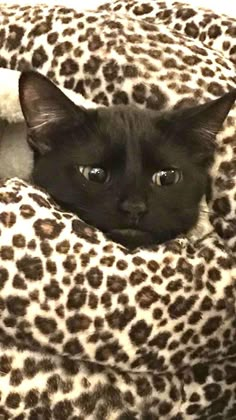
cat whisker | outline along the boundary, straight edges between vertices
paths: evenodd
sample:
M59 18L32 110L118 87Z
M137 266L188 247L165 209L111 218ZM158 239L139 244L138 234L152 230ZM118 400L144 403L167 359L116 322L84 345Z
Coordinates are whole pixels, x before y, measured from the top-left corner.
M87 214L88 215L94 214L94 209L90 209L90 208L79 205L77 208L72 208L71 206L70 211L74 213L83 220L83 216ZM107 210L103 209L103 214L105 214L107 216L111 216L112 214L112 213L109 209ZM65 208L65 204L64 207L62 202L61 207L64 208ZM82 213L83 211L83 214L80 214L80 212ZM67 207L68 209L68 206Z
M204 210L200 209L199 212L200 213L209 214L213 214L215 213L209 210Z
M215 144L215 137L217 136L218 132L217 130L210 130L204 127L194 130L199 134L205 138L205 139L210 140L211 143L214 144Z

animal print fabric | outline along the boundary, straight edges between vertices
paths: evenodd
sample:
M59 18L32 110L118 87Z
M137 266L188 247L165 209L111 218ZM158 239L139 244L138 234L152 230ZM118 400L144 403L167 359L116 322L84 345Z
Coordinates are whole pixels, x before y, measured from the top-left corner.
M63 212L44 192L19 180L13 179L0 186L0 342L0 419L52 420L113 419L227 420L236 418L236 343L235 294L236 208L235 107L227 119L224 130L218 138L218 151L212 172L213 184L209 214L212 232L195 243L182 238L157 247L151 251L141 250L132 253L109 241L99 232L71 214ZM52 78L56 82L102 105L129 103L158 110L173 106L178 107L211 99L236 86L235 67L235 20L175 3L170 7L162 1L114 1L93 12L78 13L68 8L44 6L1 5L0 14L0 66L21 70L33 67Z
M70 213L64 213L43 191L13 178L0 187L1 258L0 277L0 338L2 345L0 360L0 377L1 401L0 410L7 418L28 413L28 418L49 418L62 419L80 415L84 418L124 418L126 412L130 413L128 418L197 418L214 418L216 406L227 419L235 408L236 369L233 363L235 352L235 292L233 260L216 234L209 235L193 247L186 239L172 241L151 251L138 250L132 253L104 238L103 234L92 228Z
M5 5L1 6L0 25L0 66L21 70L35 68L50 77L56 82L99 104L108 105L112 104L129 103L158 110L170 107L180 107L198 103L217 97L236 86L235 65L235 20L175 3L171 9L165 2L153 1L117 1L101 6L97 11L80 13L65 7ZM235 199L235 128L234 123L236 112L234 107L225 125L225 129L219 137L219 150L213 171L213 194L210 204L211 220L217 232L235 253L236 248ZM197 36L188 35L189 27L198 26Z

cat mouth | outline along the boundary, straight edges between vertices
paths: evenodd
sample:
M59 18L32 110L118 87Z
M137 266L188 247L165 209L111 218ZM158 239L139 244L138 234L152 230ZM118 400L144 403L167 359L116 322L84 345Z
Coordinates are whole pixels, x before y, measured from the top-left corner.
M152 235L148 232L136 229L124 228L126 229L114 229L107 233L107 236L115 242L117 242L126 247L126 248L133 249L140 247L149 246L153 244L154 244L154 239Z

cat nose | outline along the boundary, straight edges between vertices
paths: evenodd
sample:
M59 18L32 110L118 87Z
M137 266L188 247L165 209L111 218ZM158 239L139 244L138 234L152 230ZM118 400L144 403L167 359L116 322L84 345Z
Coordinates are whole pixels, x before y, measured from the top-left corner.
M143 201L134 201L124 200L121 204L120 206L121 210L129 215L129 217L135 220L137 220L141 218L147 211L147 206L145 202Z

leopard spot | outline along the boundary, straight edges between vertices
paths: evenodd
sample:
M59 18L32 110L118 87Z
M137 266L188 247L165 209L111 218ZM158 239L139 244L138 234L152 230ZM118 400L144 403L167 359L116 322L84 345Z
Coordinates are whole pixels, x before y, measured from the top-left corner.
M35 210L29 205L21 205L20 208L20 213L23 218L27 219L32 218L35 214Z
M112 103L115 105L121 105L119 104L127 105L129 103L129 99L128 94L124 91L122 91L118 90L114 92L112 99Z
M57 281L52 279L49 285L45 286L44 289L43 289L47 298L55 300L59 299L63 291L62 290L59 286L59 285Z
M217 199L216 199L213 204L213 210L217 213L222 216L225 216L230 213L231 209L231 205L230 204L229 198L225 196L222 197Z
M70 52L73 47L72 43L68 41L63 41L65 42L58 43L53 50L53 55L56 57L61 57L65 54L69 52Z
M5 42L6 36L6 32L4 28L1 28L0 33L0 48L2 48Z
M31 31L30 31L28 36L31 37L36 37L45 34L51 30L52 26L52 24L50 18L48 17L43 21L38 24L35 25Z
M209 38L214 39L215 39L222 34L222 32L221 27L215 24L214 24L210 26L208 30L208 34Z
M178 68L178 65L175 59L173 58L169 58L165 60L163 64L165 68L174 68L174 69Z
M37 203L40 207L49 208L47 209L51 208L51 206L48 200L43 197L39 194L35 193L29 193L29 197L33 199L33 201Z
M130 274L129 279L131 285L133 286L138 285L145 281L147 277L147 275L144 271L137 269Z
M168 282L168 284L166 288L167 291L172 292L177 292L177 291L182 289L183 285L182 279L177 279L179 280L173 280Z
M64 400L56 403L52 411L53 413L53 417L57 420L62 420L67 419L71 417L74 411L72 404L72 402L68 400Z
M12 358L9 357L5 355L4 355L0 357L0 367L1 375L4 376L8 374L11 372L12 366Z
M73 356L78 355L84 352L83 346L81 344L77 338L75 338L70 340L64 345L64 349L63 349L65 353L69 353L68 354Z
M202 301L200 309L203 311L208 311L212 309L213 303L211 298L207 296L206 295Z
M60 71L60 75L67 76L69 76L75 74L79 71L79 67L78 63L73 60L74 59L69 58L68 59L64 61L61 65Z
M126 280L123 278L119 276L115 275L111 276L108 276L107 281L107 289L113 293L119 293L123 291L126 288L127 284Z
M49 335L55 332L57 327L57 324L55 320L51 318L42 317L40 316L36 316L35 319L35 325L41 333L45 335Z
M84 96L86 95L86 93L84 85L84 81L82 80L78 80L74 89L76 93L79 93Z
M71 273L73 273L76 269L77 265L76 260L74 255L67 255L66 259L62 262L64 263L62 264L66 272Z
M145 286L147 287L144 287L136 294L135 299L137 303L140 307L145 309L149 309L153 303L154 303L159 299L159 295L149 286Z
M206 385L203 388L204 393L207 401L212 401L216 400L219 396L221 392L221 387L219 384L215 383L210 383Z
M170 340L171 334L168 332L164 332L157 334L153 339L149 341L149 345L152 346L156 346L160 349L165 349L167 345L169 338Z
M173 303L169 305L168 310L168 312L170 316L172 319L179 318L187 314L190 310L197 300L197 296L194 295L187 298L183 296L178 296Z
M107 309L111 307L112 305L112 296L110 292L107 292L103 293L101 297L101 302L103 306Z
M20 260L16 261L16 265L19 271L23 272L27 280L28 279L34 281L41 280L43 276L43 267L41 259L37 257L32 257L27 255L23 257Z
M205 262L209 262L214 258L215 252L211 249L207 247L205 247L199 252L199 256L204 258L207 261Z
M14 387L15 387L19 386L22 382L23 381L23 377L22 373L20 369L14 369L11 371L10 380L10 385Z
M221 275L220 270L215 267L213 267L208 270L208 276L210 280L214 281L214 282L222 280L221 279Z
M96 361L101 362L103 362L108 361L111 356L115 357L114 356L117 352L119 348L118 344L116 342L115 344L111 343L112 344L101 345L103 346L98 346L96 349L96 353L95 355Z
M15 296L11 296L7 298L6 303L7 308L10 314L17 316L22 316L26 315L27 311L27 309L30 303L29 300L21 297Z
M83 69L84 73L88 73L94 76L96 74L102 63L102 59L100 57L94 56L92 55L84 65Z
M173 363L174 366L179 366L177 367L181 366L183 361L185 357L185 355L184 351L180 350L173 354L170 359L171 363Z
M126 65L124 66L123 67L123 71L124 77L129 78L133 78L138 77L138 68L134 65Z
M98 298L94 293L90 293L89 295L88 302L88 306L92 309L96 309L98 305Z
M37 365L35 359L32 357L28 357L24 360L24 364L23 371L25 376L29 379L33 378L37 373Z
M21 234L17 234L13 236L12 241L13 246L17 248L24 248L26 244L26 242L25 237Z
M201 60L198 56L194 55L187 55L183 57L183 62L188 65L191 66L195 66L195 65L200 63L201 61Z
M143 104L145 102L146 96L146 86L144 84L140 83L139 83L135 85L134 84L132 91L132 97L136 103L137 102L139 104Z
M48 57L43 47L44 46L40 46L40 47L34 50L32 57L32 66L37 69L40 68L42 68L44 64L48 61Z
M116 309L107 315L106 314L106 319L110 327L110 328L115 329L123 330L134 318L136 314L136 309L133 307L128 306L123 309L124 310Z
M89 284L94 288L98 288L101 286L103 278L103 274L101 270L96 267L92 267L88 272L87 270L86 277L87 279Z
M64 86L65 88L73 90L74 88L75 83L75 79L76 78L72 77L69 79L64 81Z
M147 108L156 110L160 110L164 108L167 102L167 98L166 96L161 90L158 86L152 85L151 90L151 95L146 98L146 102Z
M47 219L37 219L33 226L35 231L35 234L42 239L53 239L57 238L60 234L64 227L64 224L57 221L53 219L45 218Z
M82 238L86 240L88 242L92 244L99 244L99 240L97 239L96 230L96 229L90 226L85 223L78 220L74 220L72 221L72 225L73 233L74 233L80 238Z
M113 256L111 256L107 257L105 256L100 259L100 264L108 267L112 267L115 261L115 257Z
M75 315L68 318L66 322L67 327L69 332L72 333L76 333L80 331L83 331L88 329L91 323L91 319L87 316L83 314L79 314L81 315Z
M37 405L39 400L39 393L38 391L33 389L33 390L28 391L26 395L25 396L25 408L31 408Z
M0 222L7 228L11 228L16 222L16 215L12 212L4 212L0 213Z
M131 340L134 344L138 346L144 344L147 340L152 330L152 326L147 324L145 321L146 320L140 320L131 326L129 334L129 336Z
M164 393L166 388L166 384L164 378L161 376L157 374L154 374L153 377L153 383L155 390L159 393Z
M2 260L13 260L14 258L14 249L10 246L1 246L0 249L0 256Z
M213 316L215 317L210 317L205 323L202 328L201 332L203 335L204 336L208 336L214 333L220 328L222 321L221 317L219 316Z
M101 92L99 93L93 97L93 101L98 104L105 105L103 106L108 106L109 104L108 98L104 92Z
M4 68L7 68L7 60L3 57L0 56L0 66Z
M183 274L188 281L192 281L193 275L192 270L192 266L188 261L181 257L178 261L177 266L176 268L179 273Z
M186 7L182 7L177 11L176 16L177 18L181 18L181 20L185 21L192 17L196 15L197 12L194 10L190 8Z
M208 86L207 90L208 90L209 93L214 94L212 95L219 97L217 96L222 96L225 92L223 88L219 83L215 82L211 82Z
M6 41L6 48L9 52L10 51L17 49L19 47L20 47L22 39L24 35L24 28L14 24L9 26L9 32Z
M4 286L7 281L9 277L9 275L8 270L2 267L0 269L0 290L4 288Z
M27 289L27 285L25 281L22 277L17 274L16 274L13 279L13 287L17 289L25 290ZM1 279L0 282L1 284ZM0 275L1 277L1 273ZM1 289L1 285L0 287Z
M55 275L57 272L57 267L55 262L49 259L47 259L46 264L46 269L50 274Z
M160 403L159 408L159 412L160 416L167 416L171 411L173 407L171 403L167 401L164 401Z
M103 74L106 81L110 83L114 81L117 78L119 70L119 67L116 61L114 60L109 60L103 67Z
M67 303L67 308L70 310L75 309L79 309L85 304L87 295L87 290L79 287L73 287L69 293Z
M193 22L189 22L191 23L187 23L185 28L185 32L188 36L193 38L197 38L199 34L199 29L197 25Z
M150 14L153 10L153 8L150 4L146 3L144 3L142 4L138 5L133 9L133 13L137 16L141 16L146 14Z
M149 382L146 378L138 378L135 383L137 391L137 394L141 397L148 397L150 394L151 396L152 388Z
M164 278L168 278L173 276L175 274L175 270L169 266L165 266L162 270L161 273Z
M20 395L18 393L14 392L10 392L6 399L6 406L13 409L17 409L19 407L21 400Z
M52 32L48 34L47 37L47 42L51 45L55 44L57 41L58 37L58 33L54 32Z
M99 35L93 35L89 41L88 44L88 48L90 51L94 51L99 49L100 48L104 45L104 43L101 39Z

